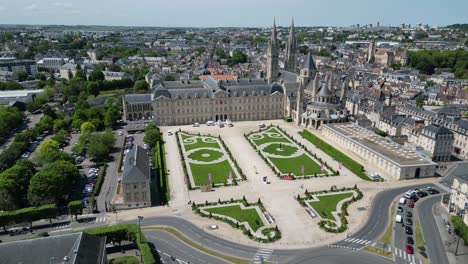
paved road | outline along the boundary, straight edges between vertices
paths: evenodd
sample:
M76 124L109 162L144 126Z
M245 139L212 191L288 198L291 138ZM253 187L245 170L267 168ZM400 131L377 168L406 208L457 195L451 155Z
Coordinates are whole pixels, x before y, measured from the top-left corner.
M441 195L437 195L421 201L416 207L416 210L421 226L424 237L426 243L426 247L429 257L431 263L449 263L444 248L437 225L434 216L433 208L436 203L440 202Z
M101 212L105 212L105 203L109 204L117 190L117 186L118 166L120 155L122 147L125 137L118 135L118 131L113 131L116 138L116 141L114 145L113 151L110 155L113 161L108 163L107 164L106 174L101 189L100 194L96 198L98 210Z
M315 248L291 250L274 250L271 255L268 261L275 263L332 263L336 264L359 263L369 263L377 264L392 263L392 262L378 256L362 251L357 251L337 248L323 247ZM142 223L143 226L152 225L165 225L173 227L177 229L186 236L192 240L196 241L203 246L224 254L236 256L242 258L253 259L259 248L237 244L214 236L197 227L184 219L172 217L159 217L155 218L145 218ZM161 244L149 237L149 241L153 242L158 249ZM188 254L195 254L191 248ZM178 242L170 240L176 246ZM163 245L163 249L167 250L167 245ZM205 263L203 262L194 262L190 261L190 263ZM202 259L208 263L211 263L206 259Z
M201 252L189 246L167 232L155 230L147 230L144 231L146 239L156 245L159 255L162 261L172 263L171 256L176 256L177 260L181 263L202 263L223 264L227 262Z

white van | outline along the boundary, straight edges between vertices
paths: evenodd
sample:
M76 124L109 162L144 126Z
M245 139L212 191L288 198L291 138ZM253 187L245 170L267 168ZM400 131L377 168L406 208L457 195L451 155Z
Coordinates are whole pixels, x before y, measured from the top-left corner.
M401 198L399 201L399 205L400 204L404 205L406 203L406 199L405 198Z
M410 190L405 193L405 197L409 199L410 197L411 199L411 196L417 191L413 190Z
M402 216L400 215L396 215L395 219L396 223L401 223L402 221Z
M207 121L206 124L208 126L214 126L215 122L214 124L214 121Z

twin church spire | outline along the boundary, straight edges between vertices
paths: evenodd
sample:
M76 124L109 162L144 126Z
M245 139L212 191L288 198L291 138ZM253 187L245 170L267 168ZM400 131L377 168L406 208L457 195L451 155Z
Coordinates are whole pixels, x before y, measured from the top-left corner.
M271 38L269 42L267 53L267 72L266 76L269 83L271 83L278 78L279 74L279 53L280 47L279 42L277 36L277 31L275 19L274 20ZM286 46L285 61L284 63L286 71L292 72L296 72L297 50L297 43L295 34L294 23L294 19L292 19L291 27L290 28L288 42Z

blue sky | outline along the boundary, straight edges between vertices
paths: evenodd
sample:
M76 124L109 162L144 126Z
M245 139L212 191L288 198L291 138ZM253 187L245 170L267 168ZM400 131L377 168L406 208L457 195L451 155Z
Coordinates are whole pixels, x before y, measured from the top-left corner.
M266 27L271 25L274 15L279 25L288 25L293 15L297 25L306 26L333 25L344 26L358 23L363 24L375 23L379 21L381 25L398 25L402 23L412 24L421 23L432 25L444 25L456 23L468 23L468 0L367 0L0 0L0 24L31 24L104 25L149 26L190 26L194 27L239 26L245 26Z

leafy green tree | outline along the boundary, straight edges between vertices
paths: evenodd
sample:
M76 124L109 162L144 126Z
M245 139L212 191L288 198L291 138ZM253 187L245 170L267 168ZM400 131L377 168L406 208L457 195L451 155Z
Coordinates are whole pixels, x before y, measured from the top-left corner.
M58 203L64 196L69 194L74 184L80 177L79 171L72 162L59 160L51 163L48 163L38 172L31 178L28 193L28 199L31 204L38 205L52 203Z
M104 125L108 128L112 128L117 122L117 121L121 119L121 114L116 108L112 108L112 107L106 110L104 117Z
M160 139L160 132L158 128L148 128L148 126L145 130L145 133L143 141L147 144L152 148L156 146L156 144Z
M56 141L52 139L46 139L46 140L42 142L38 149L34 158L35 161L42 165L56 160L58 156L58 153L60 148L60 144Z
M421 108L423 107L424 103L424 98L420 96L416 98L416 105Z
M99 85L95 82L89 82L87 85L87 89L88 93L94 95L96 97L98 96L100 91L99 89Z
M89 81L94 81L92 82L101 81L105 80L105 77L101 69L95 69L90 73L89 77Z
M23 82L23 81L27 80L28 75L27 73L23 71L18 71L20 72L16 72L16 75L19 82Z
M84 134L89 134L95 131L96 131L96 127L90 122L83 122L85 123L81 124L80 129L81 127L81 133Z
M78 221L78 220L77 216L82 214L83 210L83 202L80 200L75 200L77 201L73 201L69 202L68 206L69 212L70 214L75 216L75 220Z
M15 165L8 169L0 173L0 210L10 210L20 208L25 206L27 202L27 192L29 184L30 179L36 173L35 168L33 163L26 159L19 159Z
M67 127L67 122L65 120L61 119L58 119L54 120L53 126L53 130L56 131L61 130Z
M99 132L91 134L89 138L89 142L88 155L95 159L95 160L102 161L107 159L109 155L109 154L113 147L115 142L115 138L114 134L110 131L106 131L104 132Z
M174 76L170 75L168 75L164 77L164 81L175 81L176 80Z
M136 81L133 88L136 92L142 91L146 91L150 88L149 87L145 80L138 80L140 81Z
M52 117L46 115L42 117L36 126L35 129L36 130L39 132L49 131L53 129L53 125L54 121Z

